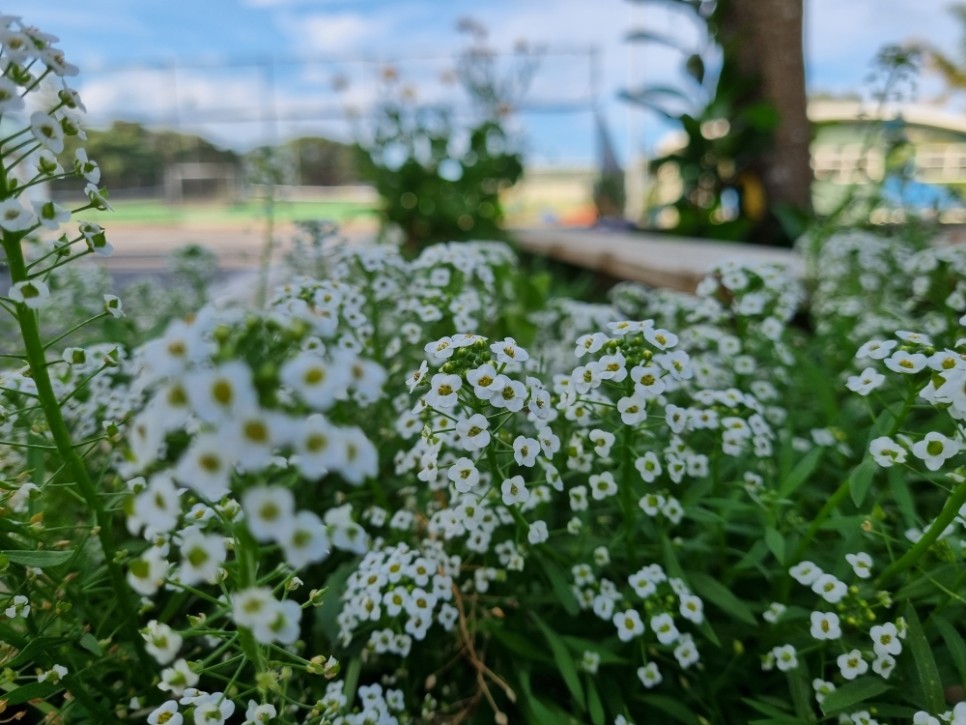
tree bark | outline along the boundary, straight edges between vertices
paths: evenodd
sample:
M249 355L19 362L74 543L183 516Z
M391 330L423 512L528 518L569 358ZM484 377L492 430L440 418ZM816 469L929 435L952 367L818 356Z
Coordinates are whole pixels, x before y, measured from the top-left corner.
M722 3L719 32L727 64L729 57L739 75L754 80L744 100L748 103L767 101L778 113L778 125L774 132L774 144L755 166L765 193L766 202L773 211L776 205L788 205L804 211L810 210L812 173L809 149L811 134L807 117L802 34L803 28L803 0L718 0Z

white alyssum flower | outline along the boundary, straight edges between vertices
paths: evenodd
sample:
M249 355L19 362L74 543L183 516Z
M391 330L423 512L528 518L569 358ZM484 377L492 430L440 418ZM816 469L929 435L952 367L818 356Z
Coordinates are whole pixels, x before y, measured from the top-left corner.
M812 589L815 593L820 595L826 602L833 604L838 603L848 592L848 588L846 584L842 582L833 575L829 574L821 574L812 584Z
M660 684L663 678L658 668L656 663L652 661L637 669L637 675L643 686L649 690Z
M38 309L44 305L50 296L49 288L42 280L26 280L18 282L11 286L8 292L8 297L15 302L24 304L27 308Z
M912 445L912 454L923 461L927 469L934 471L939 470L948 459L960 452L962 445L958 440L952 439L936 431L930 431L924 438Z
M880 657L888 655L891 656L898 656L902 651L902 644L897 627L894 623L888 622L881 625L875 625L870 630L870 635L876 655Z
M853 680L859 676L864 674L868 671L869 665L863 658L861 653L858 649L854 649L839 656L836 661L843 678L847 680Z
M530 493L525 484L522 476L518 475L504 481L501 485L501 495L503 503L508 506L516 504L524 504L530 499Z
M793 670L798 667L797 652L793 645L789 644L774 647L771 651L775 662L775 666L781 671L785 672Z
M14 619L20 617L25 618L29 616L31 608L28 598L24 595L15 595L10 604L4 611L7 618Z
M880 388L885 381L885 376L878 372L873 368L867 366L859 375L849 377L845 386L850 390L862 396L867 396L874 390Z
M160 664L164 665L169 663L174 659L181 647L184 639L168 625L151 619L142 631L142 636L145 642L145 649Z
M177 579L183 585L192 586L201 582L215 583L227 556L227 550L224 537L217 534L207 534L195 526L189 526L181 532L179 545L182 561L177 573Z
M842 634L839 616L833 612L825 612L813 611L810 616L811 626L810 633L813 638L817 640L832 640L840 638Z
M295 569L300 569L310 564L320 562L330 554L330 543L326 526L316 514L310 511L300 511L295 515L285 536L279 540L287 563Z
M882 436L872 440L869 445L869 451L877 465L884 467L891 467L894 465L904 463L907 457L907 453L905 448L891 438L886 436Z
M640 615L636 610L629 609L615 614L614 613L612 620L617 630L619 639L623 642L627 642L644 633L645 627Z
M253 537L259 541L281 541L286 539L295 522L295 511L294 496L289 489L279 486L260 485L249 489L243 494L241 502L246 524Z
M36 111L31 115L30 122L31 133L41 145L55 155L62 153L64 149L64 133L60 122L52 116L41 111Z
M845 555L846 560L852 568L856 576L862 579L867 579L871 577L871 569L873 562L871 557L868 553L862 552L853 554L851 553Z
M803 561L793 566L788 573L800 584L807 586L811 586L823 573L821 569L811 561Z

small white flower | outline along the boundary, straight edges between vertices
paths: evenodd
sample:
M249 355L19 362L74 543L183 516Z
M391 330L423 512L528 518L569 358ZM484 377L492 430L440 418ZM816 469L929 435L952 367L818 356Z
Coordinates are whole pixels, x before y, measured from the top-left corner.
M885 381L885 376L870 367L866 367L858 376L850 376L846 385L848 389L862 396L866 396L874 390L880 387Z
M425 396L427 405L437 408L452 408L456 405L458 392L462 386L462 381L460 376L453 374L437 373L432 377L430 390Z
M879 360L884 359L899 343L894 340L881 341L883 340L870 340L862 345L855 354L856 359L869 358Z
M174 659L181 647L183 640L181 636L166 624L151 620L142 631L142 636L145 642L145 649L160 664L164 665L169 663Z
M789 574L799 583L805 586L810 586L823 574L822 570L811 561L803 561L789 569Z
M531 467L535 465L536 459L541 450L540 443L535 439L524 436L517 436L513 442L514 458L517 464L526 467Z
M528 534L528 540L531 545L543 544L549 537L547 525L545 521L536 521L529 525Z
M248 489L243 495L241 501L247 526L253 537L259 541L284 541L295 524L294 497L289 489L279 486L269 486L261 485Z
M663 678L655 662L652 661L643 666L638 668L637 675L644 687L650 690L659 684Z
M846 554L846 560L851 566L856 576L863 579L868 579L871 575L872 559L870 555L864 552L860 552L855 554Z
M41 145L54 154L61 154L64 149L64 133L60 123L52 116L41 111L36 111L31 116L31 131L34 137Z
M178 710L178 703L173 700L169 700L164 703L152 711L148 716L147 721L148 725L183 725L184 721L183 717Z
M627 642L644 633L645 629L644 625L639 614L636 610L629 609L613 615L612 620L617 629L618 636L621 641Z
M889 679L896 665L896 660L893 656L879 654L872 664L872 670L884 679Z
M915 456L923 461L927 469L931 471L937 471L942 467L945 461L959 453L962 447L959 441L949 438L942 434L935 431L928 432L924 439L919 441L912 446L912 452Z
M501 493L504 504L508 506L515 504L525 504L529 499L530 495L522 477L518 475L504 481L501 486Z
M829 574L822 574L813 583L811 588L815 593L820 595L826 602L833 604L838 603L848 593L848 587L833 575Z
M11 619L19 617L28 618L31 609L28 598L23 595L15 595L10 605L5 610L5 616Z
M888 467L905 462L907 455L905 448L895 441L888 437L884 436L873 439L870 443L869 451L877 465L884 467Z
M831 640L840 638L842 633L838 615L832 612L825 612L813 611L810 616L811 625L810 635L817 640Z
M104 303L104 308L106 312L116 319L120 318L124 316L122 301L117 296L109 294L103 295Z
M9 298L15 302L23 304L29 308L34 309L38 309L45 304L50 295L48 286L40 280L28 280L19 282L11 286L8 292Z
M775 664L779 670L785 672L793 670L798 667L797 652L793 645L789 644L774 647L771 651L775 659Z
M902 645L896 625L890 622L884 623L886 624L873 626L870 631L870 635L876 655L880 657L888 655L895 656L899 655L902 650Z
M926 356L920 353L908 353L902 350L896 350L889 358L885 359L884 364L892 371L905 374L912 374L917 373L923 369L926 365L927 360Z
M869 665L862 657L861 653L858 649L854 649L849 652L839 656L836 661L842 676L847 680L852 680L868 671Z
M772 602L761 616L767 623L775 624L782 615L786 611L787 607L783 604L779 602Z
M650 618L650 628L657 638L660 643L667 645L673 643L679 638L679 632L676 627L672 616L667 613L661 613Z

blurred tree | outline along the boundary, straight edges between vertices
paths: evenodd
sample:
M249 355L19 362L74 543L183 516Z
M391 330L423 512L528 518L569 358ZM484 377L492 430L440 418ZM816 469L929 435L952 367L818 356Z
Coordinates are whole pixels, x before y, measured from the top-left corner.
M87 130L87 141L81 141L76 137L68 137L65 144L70 155L82 145L87 151L89 158L99 164L102 174L102 184L110 190L129 189L146 189L162 186L165 168L168 164L185 161L215 162L237 164L238 156L232 151L219 148L199 136L171 131L152 131L137 123L116 120L107 130ZM76 181L69 180L54 185L54 191L73 190Z
M962 35L960 40L959 57L955 59L930 43L917 42L911 43L909 47L923 52L929 69L940 76L946 84L945 96L958 92L966 92L966 2L956 2L947 7L948 12L954 17L961 28Z
M332 186L359 183L360 179L354 146L319 137L301 137L289 142L293 158L297 160L298 182L304 185L323 186Z
M658 2L691 12L707 29L704 47L695 50L682 47L675 39L646 31L631 32L629 40L666 44L685 52L685 69L691 82L687 90L655 84L623 93L624 98L647 107L681 123L687 137L687 146L653 162L657 166L675 164L684 186L681 197L672 205L677 212L676 232L786 246L801 233L811 209L810 127L807 119L802 42L802 0L632 0L636 2Z

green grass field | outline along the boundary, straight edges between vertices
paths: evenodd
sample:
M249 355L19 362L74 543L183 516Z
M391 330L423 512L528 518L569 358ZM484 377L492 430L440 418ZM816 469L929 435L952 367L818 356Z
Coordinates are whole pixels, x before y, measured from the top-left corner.
M173 205L160 201L111 201L114 211L97 212L90 215L91 219L105 224L130 223L159 224L197 223L206 224L229 224L244 221L258 221L265 218L265 203L260 201L233 203L180 204ZM275 203L274 212L277 221L298 221L324 219L342 223L358 219L374 218L375 208L369 203L340 201L326 202L295 202L281 201Z

